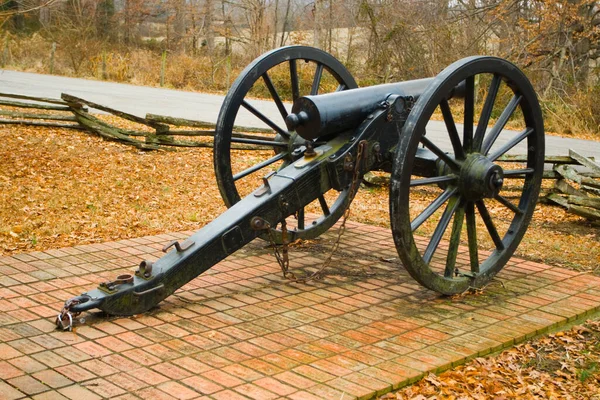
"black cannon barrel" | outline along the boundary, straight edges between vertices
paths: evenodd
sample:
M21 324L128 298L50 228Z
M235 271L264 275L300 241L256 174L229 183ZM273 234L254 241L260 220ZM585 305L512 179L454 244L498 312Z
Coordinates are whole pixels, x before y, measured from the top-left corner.
M326 94L301 97L294 102L291 113L286 119L287 128L291 131L295 131L303 138L309 140L335 133L338 133L357 126L385 100L390 95L412 96L416 100L425 90L434 78L421 79L348 90Z

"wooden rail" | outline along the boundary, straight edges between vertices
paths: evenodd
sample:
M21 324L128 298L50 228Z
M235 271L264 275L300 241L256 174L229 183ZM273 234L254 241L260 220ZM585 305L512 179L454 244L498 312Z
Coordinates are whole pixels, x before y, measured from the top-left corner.
M78 97L63 93L60 99L38 97L9 93L0 93L0 105L10 107L12 110L0 110L0 124L22 124L36 126L79 129L96 134L106 139L134 146L144 150L171 150L175 147L212 147L216 128L214 123L153 114L148 113L144 118ZM556 180L553 191L541 199L565 207L568 211L591 220L600 220L600 165L595 159L584 156L570 149L568 156L546 156L545 163L553 165L552 169L544 171L543 178ZM272 133L271 129L251 127L234 126L232 134L232 142L236 139L253 139L256 144L267 138L261 134ZM109 123L88 112L88 107L100 110L128 121L144 126L146 130L127 130ZM258 146L233 142L230 147L237 150L273 150L270 146ZM509 163L522 163L527 161L526 155L504 155L497 161ZM368 183L379 185L389 183L389 177L367 174L364 179ZM35 109L42 112L23 111L19 109L31 110ZM26 100L16 101L11 99Z

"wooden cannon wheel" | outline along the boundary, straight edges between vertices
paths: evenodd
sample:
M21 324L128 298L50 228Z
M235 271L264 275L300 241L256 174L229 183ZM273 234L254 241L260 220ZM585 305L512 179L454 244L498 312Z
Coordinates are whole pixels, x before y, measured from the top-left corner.
M287 165L296 159L300 153L294 151L305 144L304 140L295 133L287 130L285 122L293 101L304 95L311 95L356 88L357 84L345 67L331 55L318 49L301 46L287 46L264 54L247 66L233 84L225 98L217 121L214 146L214 165L218 187L226 205L230 207L251 191L260 187L262 177ZM315 238L330 228L342 216L347 204L349 188L338 193L325 193L317 199L310 210L319 217L309 220L305 215L304 209L297 211L295 220L288 225L288 240ZM232 148L232 143L246 145L245 151ZM275 230L275 241L281 241L281 231ZM257 128L237 128L252 124Z
M534 89L523 73L511 63L495 57L470 57L454 63L439 74L416 102L403 128L395 157L390 186L390 207L393 235L400 259L412 277L427 288L449 295L484 286L500 271L514 253L529 225L539 193L544 163L544 131L541 111ZM425 134L427 125L436 110L443 118L452 147L446 148ZM522 165L509 167L497 161L498 157L518 146L526 146L527 160ZM424 177L415 177L415 162L424 157L435 161L435 168ZM459 83L464 87L464 99L447 100ZM507 124L519 127L519 134L506 131ZM455 125L455 119L460 116L464 126Z

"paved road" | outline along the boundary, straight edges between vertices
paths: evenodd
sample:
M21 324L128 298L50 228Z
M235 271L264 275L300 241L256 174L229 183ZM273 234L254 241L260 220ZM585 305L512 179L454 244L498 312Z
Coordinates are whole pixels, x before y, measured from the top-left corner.
M59 98L62 93L67 93L140 116L150 113L215 122L223 100L223 96L107 82L20 72L0 70L0 92L5 92ZM575 139L546 136L546 154L551 155L568 155L568 149L574 149L582 154L600 159L600 143ZM446 143L443 148L450 149L445 128L442 122L432 121L428 127L427 135L437 144ZM253 104L264 113L274 119L282 120L272 103L258 101ZM235 123L239 125L266 127L250 114L240 114ZM510 139L514 133L506 132L499 137L498 145ZM524 153L524 149L517 147L512 153Z

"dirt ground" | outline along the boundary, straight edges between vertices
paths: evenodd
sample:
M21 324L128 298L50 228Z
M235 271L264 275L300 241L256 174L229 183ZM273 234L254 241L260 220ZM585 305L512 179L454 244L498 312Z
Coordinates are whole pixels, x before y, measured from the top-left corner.
M182 150L175 152L141 152L131 147L106 141L78 131L0 125L0 256L177 231L198 229L225 210L215 182L211 149ZM433 375L393 396L400 398L481 398L592 398L600 393L600 327L596 321L564 333L559 333L517 347L494 357L478 360L437 377ZM518 257L578 270L583 273L600 274L600 229L581 218L568 214L559 207L539 204L528 232L516 253ZM389 227L388 190L384 187L363 187L352 205L352 220Z

